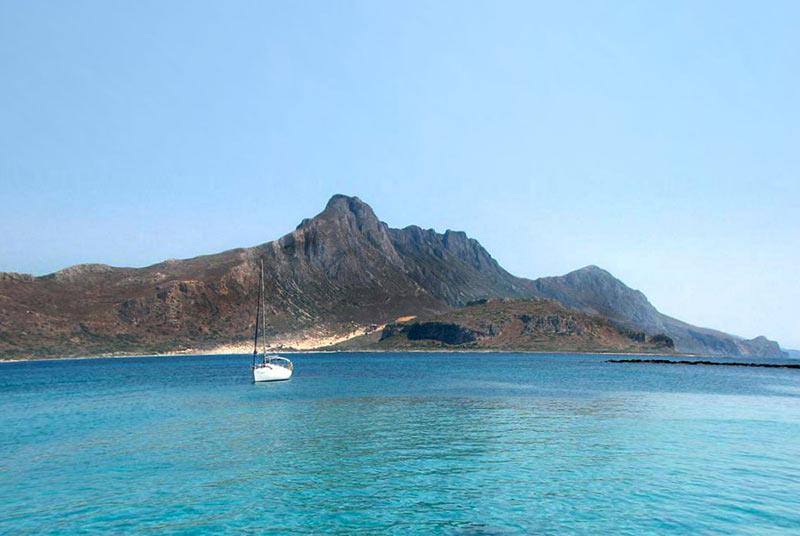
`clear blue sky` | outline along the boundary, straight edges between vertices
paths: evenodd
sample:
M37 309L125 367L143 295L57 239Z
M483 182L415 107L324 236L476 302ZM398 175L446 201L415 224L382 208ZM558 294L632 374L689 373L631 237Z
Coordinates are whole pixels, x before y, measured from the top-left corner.
M599 264L644 293L666 314L749 337L764 333L789 347L800 347L800 222L800 2L337 2L0 1L0 270L45 273L83 261L135 266L265 242L290 230L304 217L317 213L332 193L359 195L390 225L465 229L514 274L533 277L563 273L587 264Z

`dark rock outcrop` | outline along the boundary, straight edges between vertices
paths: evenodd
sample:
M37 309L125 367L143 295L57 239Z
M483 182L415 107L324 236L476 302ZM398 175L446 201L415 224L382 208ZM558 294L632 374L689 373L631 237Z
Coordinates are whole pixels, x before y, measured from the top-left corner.
M669 337L663 334L656 334L647 340L652 344L661 347L669 349L675 349L674 341Z
M659 365L665 364L668 365L709 366L745 367L752 368L769 368L792 369L800 369L800 364L788 363L750 363L733 361L723 362L716 362L705 360L677 360L655 359L609 359L608 363L654 364Z
M450 345L459 345L474 342L477 338L477 334L473 331L457 324L441 322L425 322L411 324L405 332L408 339L412 341L419 340L435 340Z

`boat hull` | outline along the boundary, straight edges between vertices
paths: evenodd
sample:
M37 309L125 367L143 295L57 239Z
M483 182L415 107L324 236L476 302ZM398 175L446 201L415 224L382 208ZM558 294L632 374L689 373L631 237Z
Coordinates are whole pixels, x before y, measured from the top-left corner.
M271 364L263 364L253 368L253 376L255 382L282 381L290 379L293 371L287 367Z

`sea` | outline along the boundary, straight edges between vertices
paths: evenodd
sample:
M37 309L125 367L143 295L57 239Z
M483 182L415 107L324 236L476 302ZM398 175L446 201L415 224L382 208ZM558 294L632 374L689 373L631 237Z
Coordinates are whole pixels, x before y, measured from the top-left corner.
M0 363L0 534L436 534L469 535L553 534L622 535L673 534L800 534L800 370L607 363L608 355L483 353L312 353L292 355L296 372L289 382L252 384L249 356L182 356Z

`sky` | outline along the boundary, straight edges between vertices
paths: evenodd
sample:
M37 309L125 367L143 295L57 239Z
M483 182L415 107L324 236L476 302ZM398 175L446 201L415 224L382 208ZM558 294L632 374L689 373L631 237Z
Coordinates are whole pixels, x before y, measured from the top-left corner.
M43 274L86 261L133 267L261 243L277 238L320 211L334 192L360 196L388 225L463 230L480 241L507 270L526 278L560 274L596 263L643 293L665 314L748 337L764 334L787 347L800 347L800 221L800 2L633 2L323 1L315 2L49 1L0 1L0 270Z

